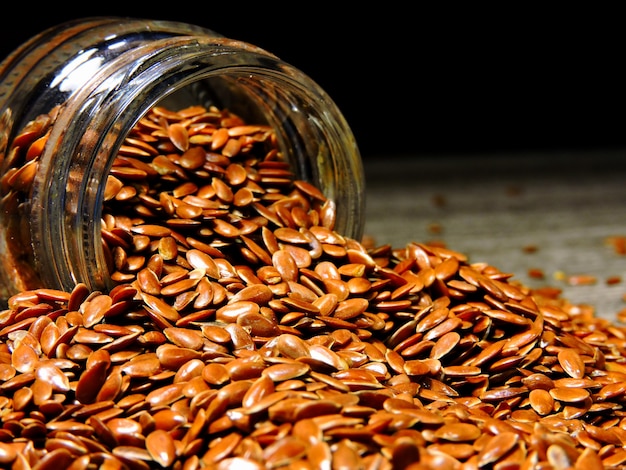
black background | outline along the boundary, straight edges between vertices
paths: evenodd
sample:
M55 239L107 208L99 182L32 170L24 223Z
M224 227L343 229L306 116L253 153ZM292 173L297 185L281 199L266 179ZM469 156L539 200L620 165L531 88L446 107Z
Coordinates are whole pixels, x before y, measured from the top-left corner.
M528 151L626 147L624 124L624 52L625 36L618 9L589 10L588 4L575 11L566 2L548 11L542 7L509 5L505 10L490 5L482 8L449 6L423 8L385 1L372 8L350 8L337 2L328 4L299 2L243 4L239 2L169 2L165 4L133 2L76 6L72 9L14 3L10 17L6 10L0 35L0 54L2 58L29 37L47 27L75 18L110 15L181 21L206 27L231 38L247 41L264 48L305 72L322 86L336 102L352 128L364 158L381 158L390 154L414 156L440 154L511 153L522 154Z

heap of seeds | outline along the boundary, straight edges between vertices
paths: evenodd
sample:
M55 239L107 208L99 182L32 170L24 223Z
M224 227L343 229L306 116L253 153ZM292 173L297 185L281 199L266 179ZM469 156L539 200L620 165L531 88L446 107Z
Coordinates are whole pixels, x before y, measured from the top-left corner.
M195 106L175 112L157 107L141 120L120 150L107 182L101 234L115 287L109 292L91 292L81 283L70 292L41 288L15 294L0 315L0 467L18 469L219 469L519 469L590 470L622 467L626 462L626 330L560 298L533 291L486 263L470 263L466 256L441 246L412 242L401 248L369 246L334 232L334 204L312 185L296 179L277 150L273 129L247 123L226 111ZM37 125L38 131L18 138L30 162L35 161L48 125ZM2 179L5 191L28 191L18 167Z

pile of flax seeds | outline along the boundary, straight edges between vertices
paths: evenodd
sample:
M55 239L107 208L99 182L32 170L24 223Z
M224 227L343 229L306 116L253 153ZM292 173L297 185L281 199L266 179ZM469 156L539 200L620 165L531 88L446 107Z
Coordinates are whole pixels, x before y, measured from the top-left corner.
M0 468L20 469L297 469L592 470L625 466L626 330L558 297L531 290L487 263L469 261L467 256L439 245L411 242L398 248L349 239L334 231L335 205L311 184L297 179L279 152L274 131L269 126L249 124L226 110L194 106L176 111L155 106L134 128L120 149L106 183L101 234L114 288L104 293L79 284L69 292L39 286L14 294L0 315ZM0 180L3 196L25 201L53 117L45 116L33 123L18 139L20 147L12 150L13 167Z

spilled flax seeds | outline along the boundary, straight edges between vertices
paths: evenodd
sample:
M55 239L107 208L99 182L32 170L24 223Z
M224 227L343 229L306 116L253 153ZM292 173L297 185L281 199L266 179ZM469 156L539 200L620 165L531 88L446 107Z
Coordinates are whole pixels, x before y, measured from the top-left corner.
M0 316L0 467L16 469L278 469L517 469L592 470L625 466L626 330L562 298L533 291L487 263L470 262L464 253L413 241L400 248L362 243L334 232L334 205L314 185L296 179L279 152L272 128L247 123L225 110L195 106L177 111L156 107L139 122L119 151L106 184L101 236L114 286L109 292L91 291L81 283L69 292L43 288L16 293ZM40 118L19 139L29 163L15 156L16 167L0 181L6 191L27 194L34 165L51 120L49 116Z

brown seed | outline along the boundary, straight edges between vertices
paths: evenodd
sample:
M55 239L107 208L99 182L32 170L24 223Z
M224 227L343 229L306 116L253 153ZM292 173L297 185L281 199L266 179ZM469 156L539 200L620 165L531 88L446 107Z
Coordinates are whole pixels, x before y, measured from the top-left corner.
M582 378L585 373L585 366L584 362L578 353L574 349L566 348L559 351L558 356L558 360L560 364L564 371L574 378Z
M53 363L40 363L36 371L36 377L42 381L51 385L52 389L57 392L66 392L70 390L70 386L68 376L58 367Z
M510 431L505 431L489 438L489 439L485 445L480 451L478 455L478 463L481 467L495 463L512 449L516 445L519 440L519 436L517 433Z
M13 395L13 405L15 410L20 411L27 407L30 403L33 398L34 394L33 390L29 387L25 386L15 391Z
M169 125L167 130L169 138L176 147L183 152L187 150L189 146L189 143L187 130L182 124L178 123L174 123Z
M369 305L369 303L366 299L360 298L352 298L338 302L332 314L334 317L339 318L343 320L349 320L354 318L360 315L365 312Z
M230 302L234 303L240 301L250 301L261 305L265 305L272 299L273 295L272 291L268 286L261 284L253 284L255 285L246 286L231 297Z
M262 375L269 377L272 381L277 382L294 379L303 375L309 372L310 368L308 365L300 362L284 362L286 363L271 365L263 370Z
M217 363L210 363L203 366L201 373L202 377L208 384L219 385L224 384L230 380L230 376L229 371L223 364Z
M94 363L91 367L83 371L76 386L76 399L81 403L86 404L93 403L96 399L99 392L105 383L107 375L108 364L104 361L99 361Z
M308 344L297 336L289 334L282 334L277 337L276 345L277 350L284 356L289 358L296 359L310 356L310 349Z
M277 270L284 281L291 281L296 282L298 275L298 267L294 259L290 253L282 248L272 254L272 261L273 265Z
M139 356L127 362L121 366L121 370L123 373L132 377L141 378L139 377L147 378L161 371L161 362L156 356L146 355L144 356Z
M231 456L233 451L242 440L242 435L236 432L233 432L223 437L218 439L207 451L202 457L202 462L208 465L223 462Z
M11 365L18 372L23 373L34 372L39 361L39 355L32 346L24 342L20 342L11 355Z
M539 373L535 373L523 378L521 382L531 390L540 389L549 390L555 387L554 381L551 378L544 374Z
M252 336L266 338L276 337L280 333L280 329L277 323L257 312L244 312L239 315L236 320L237 324L249 332Z
M194 359L198 359L201 355L200 351L185 347L181 347L167 343L157 347L156 352L156 358L157 360L163 368L176 371L187 362ZM154 357L149 357L145 360L150 360L150 364L147 366L153 366L153 361Z
M301 458L306 454L307 448L305 443L294 437L288 436L269 445L263 450L263 459L271 468L279 467Z
M588 398L590 394L586 389L570 388L562 388L556 387L549 390L549 393L555 400L567 402L579 402L584 400Z
M597 396L599 400L611 400L621 396L626 392L626 382L617 382L611 383L605 385L597 392Z
M161 292L161 285L158 277L154 271L147 267L140 270L137 274L137 281L139 286L142 291L148 294L158 296Z
M192 249L187 251L186 258L189 263L193 268L200 269L204 269L208 276L214 279L219 279L220 275L218 267L213 258L208 254L199 249Z
M143 292L139 294L147 306L154 311L159 315L170 321L175 322L180 319L180 315L177 310L165 302L162 298Z
M433 346L430 353L430 358L436 359L440 359L449 353L453 351L455 347L460 343L461 337L459 333L454 331L445 334L439 338Z
M257 303L247 300L240 300L228 304L216 310L216 320L228 323L233 323L237 322L238 317L244 314L259 313L260 307Z
M194 330L183 328L170 327L163 330L163 332L168 339L174 344L183 348L188 348L194 350L200 350L204 344L203 341L202 335Z
M275 388L273 379L267 375L260 375L252 384L243 397L242 402L242 406L251 410L252 408L261 403L264 398L271 395L275 392ZM268 402L268 408L270 405Z
M479 367L471 366L448 366L443 369L444 374L452 377L461 376L459 377L474 376L478 375L483 371Z
M83 326L89 328L100 322L105 316L107 312L112 306L113 302L110 296L102 294L103 295L98 295L84 304L83 319Z
M543 415L547 415L553 411L554 405L554 400L551 394L547 391L543 389L538 388L530 391L529 395L530 405L538 414Z
M176 449L174 441L168 432L161 429L157 429L148 434L145 440L146 448L154 461L158 463L161 467L166 468L171 466L175 460L176 456Z
M461 423L452 423L444 425L435 432L435 436L441 439L458 442L459 441L472 441L478 438L482 434L479 428L472 424L459 422Z

